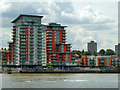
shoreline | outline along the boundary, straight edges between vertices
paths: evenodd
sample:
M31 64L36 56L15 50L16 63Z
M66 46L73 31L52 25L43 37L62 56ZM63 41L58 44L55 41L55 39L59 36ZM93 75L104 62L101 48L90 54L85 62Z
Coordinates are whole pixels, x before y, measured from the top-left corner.
M2 72L0 72L0 74L5 74L3 73L8 74L32 74L30 75L35 74L119 74L119 72L84 72L78 71L80 72L76 71L73 71L75 72L71 71L67 72L68 71L46 71L32 72L26 72L28 71L24 72L14 71L10 72L4 71Z

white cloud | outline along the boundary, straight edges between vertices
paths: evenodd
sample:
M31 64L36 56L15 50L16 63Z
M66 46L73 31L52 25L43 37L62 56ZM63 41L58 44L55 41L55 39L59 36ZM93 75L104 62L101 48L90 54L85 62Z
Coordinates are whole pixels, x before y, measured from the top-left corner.
M115 44L110 44L111 39L110 40L111 35L106 35L106 33L114 29L116 23L115 22L114 17L107 16L102 12L101 12L95 8L89 5L85 6L81 9L82 8L74 8L72 2L55 2L51 1L53 2L49 2L31 3L12 3L8 5L9 7L9 8L5 6L4 7L3 9L4 11L3 17L7 17L3 20L7 20L7 18L8 18L12 20L20 14L23 13L29 13L27 14L36 13L44 16L42 20L42 23L55 22L63 24L68 25L67 32L67 37L68 43L71 43L73 47L73 49L86 49L87 47L87 42L94 40L98 42L99 44L99 48L106 48L109 44L109 47L113 47L114 45ZM101 37L102 33L105 37L106 36L105 39ZM6 27L8 26L6 25L11 26L8 24L7 23L9 22L5 22ZM4 39L6 42L10 40L7 38ZM10 37L8 34L4 33L4 35L8 35L8 37ZM6 29L5 31L7 32L8 30ZM11 12L15 12L16 13L11 13ZM97 31L101 31L100 33ZM9 34L12 32L8 32ZM103 11L105 12L104 9ZM109 39L110 41L108 41ZM6 6L6 3L5 4ZM14 8L15 7L17 8ZM106 30L108 31L105 31Z
M0 9L3 13L4 12L10 8L11 4L3 1L4 0L0 1Z

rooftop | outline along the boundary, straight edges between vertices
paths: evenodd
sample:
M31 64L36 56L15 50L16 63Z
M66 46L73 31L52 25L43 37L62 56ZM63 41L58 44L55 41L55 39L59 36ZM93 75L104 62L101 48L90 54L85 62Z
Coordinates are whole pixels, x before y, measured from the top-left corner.
M32 17L38 17L42 18L43 16L36 15L32 15L20 14L17 18L12 21L11 23L14 23L23 16Z
M49 23L45 26L49 26L58 27L66 27L68 26L63 26L60 24L55 23L51 22L52 23Z

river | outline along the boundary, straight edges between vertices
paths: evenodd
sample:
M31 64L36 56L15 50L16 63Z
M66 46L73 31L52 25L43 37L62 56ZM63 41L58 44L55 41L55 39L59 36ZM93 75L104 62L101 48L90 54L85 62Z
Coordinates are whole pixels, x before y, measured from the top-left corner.
M0 89L1 87L3 88L118 88L118 74L85 74L81 73L83 74L0 74L0 86L1 84Z

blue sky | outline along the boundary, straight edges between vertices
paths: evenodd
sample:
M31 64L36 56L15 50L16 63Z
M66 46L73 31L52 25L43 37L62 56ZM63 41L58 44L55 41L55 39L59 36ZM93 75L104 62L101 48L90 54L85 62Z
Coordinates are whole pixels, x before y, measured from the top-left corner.
M113 0L106 0L102 1L94 0L86 0L85 2L81 2L81 0L77 1L77 0L66 2L60 1L62 2L55 2L55 0L51 0L51 2L39 2L36 0L36 2L10 2L4 1L0 2L0 8L2 11L0 14L1 15L0 20L2 20L2 25L0 28L2 29L0 32L1 33L0 38L2 39L0 42L0 47L8 47L8 43L7 42L11 41L12 35L12 26L11 21L16 18L19 14L32 14L43 15L42 23L56 22L69 26L66 28L67 32L67 43L71 43L72 45L72 49L77 49L81 50L83 49L87 50L87 42L89 42L92 40L96 41L98 44L98 50L102 49L102 48L106 49L109 48L114 50L115 44L119 43L118 42L118 4L117 0L113 2ZM16 0L12 0L14 1ZM28 0L30 1L32 0Z

